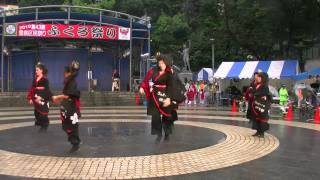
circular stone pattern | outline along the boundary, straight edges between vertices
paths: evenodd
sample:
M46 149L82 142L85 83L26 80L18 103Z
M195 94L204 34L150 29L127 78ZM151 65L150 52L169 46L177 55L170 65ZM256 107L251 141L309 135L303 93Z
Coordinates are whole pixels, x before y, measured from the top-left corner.
M104 179L108 178L115 179L121 179L142 178L168 176L192 173L212 170L236 165L254 160L264 156L275 150L279 145L278 139L267 133L264 138L251 137L253 131L247 128L220 124L186 121L179 121L175 124L204 128L219 131L225 134L225 141L211 146L199 149L181 152L165 154L125 157L84 158L47 156L31 155L11 152L4 150L0 150L0 174L15 176L32 177L36 178L79 179ZM92 119L87 121L83 120L82 123L87 122L111 122L134 123L142 122L146 123L151 121L127 119L110 119L106 120ZM0 124L0 130L32 126L33 122L22 122L24 123ZM52 124L59 123L59 121L51 121Z
M150 155L171 153L180 152L203 148L225 140L224 134L218 131L210 129L206 129L198 127L178 125L174 126L174 135L172 135L170 140L159 144L155 140L155 136L151 136L150 127L150 123L122 123L118 122L108 123L97 122L93 123L81 123L79 128L80 136L82 141L81 150L75 153L66 153L71 147L67 141L67 135L62 131L60 123L51 125L46 133L39 133L37 128L30 126L20 128L16 128L0 131L0 149L8 151L26 154L39 155L45 156L72 157L124 157Z

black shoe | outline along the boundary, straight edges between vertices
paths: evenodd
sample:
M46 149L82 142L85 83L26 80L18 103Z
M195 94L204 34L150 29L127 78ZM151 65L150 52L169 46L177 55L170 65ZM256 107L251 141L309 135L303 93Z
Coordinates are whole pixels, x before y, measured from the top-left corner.
M70 150L69 149L69 153L73 153L79 150L80 147L79 144L74 144Z
M163 136L159 134L158 136L157 134L157 137L155 141L157 143L159 143L161 141L162 137Z
M46 133L47 131L47 127L41 126L38 132L41 133Z
M169 134L165 134L164 140L167 141L169 140Z
M260 138L264 138L264 133L260 133L258 137Z
M260 133L256 132L256 133L252 135L253 137L260 136Z

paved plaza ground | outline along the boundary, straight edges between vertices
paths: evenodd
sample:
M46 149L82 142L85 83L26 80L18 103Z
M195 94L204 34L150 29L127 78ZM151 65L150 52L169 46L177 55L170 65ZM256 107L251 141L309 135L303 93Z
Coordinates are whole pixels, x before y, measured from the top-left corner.
M47 133L39 133L38 128L34 127L34 118L32 108L0 108L0 179L37 179L41 178L50 179L186 179L260 179L288 179L292 180L309 179L319 179L320 151L320 125L301 121L286 121L279 119L270 120L271 128L265 138L253 137L254 131L250 129L250 125L242 113L231 113L229 108L201 107L181 107L179 111L179 119L174 126L174 132L168 141L155 142L156 137L150 135L150 118L146 114L146 109L141 106L108 106L104 107L82 107L82 118L80 122L80 134L82 142L79 152L69 153L70 146L64 133L61 129L58 108L53 108L50 112L51 123Z

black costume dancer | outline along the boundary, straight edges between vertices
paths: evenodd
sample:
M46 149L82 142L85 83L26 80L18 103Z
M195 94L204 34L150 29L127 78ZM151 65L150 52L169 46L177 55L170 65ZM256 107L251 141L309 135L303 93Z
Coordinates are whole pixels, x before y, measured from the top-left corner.
M49 103L52 99L52 94L49 87L49 82L47 78L46 79L47 72L47 68L42 64L38 63L36 66L35 70L36 76L32 83L32 85L29 91L27 98L29 102L29 103L34 105L35 125L41 127L39 131L44 133L47 129L49 124L48 112L49 114Z
M246 90L245 94L245 98L248 103L247 111L246 114L246 118L249 119L249 123L252 123L254 118L253 115L252 107L251 105L253 101L253 90L254 90L256 86L255 79L257 78L258 72L255 72L254 74L254 78L250 84L250 85Z
M65 67L64 76L65 77L64 82L63 94L62 95L54 96L53 98L54 102L60 102L61 100L60 111L61 118L62 124L62 129L66 132L68 136L68 140L73 146L71 150L70 149L71 152L75 151L79 149L80 140L79 135L79 129L78 131L79 126L78 122L81 115L80 112L80 92L77 88L76 78L80 67L78 62L73 61L70 66Z
M268 130L269 128L268 119L269 121L269 112L271 104L271 97L269 92L268 83L268 75L265 73L258 73L255 82L255 86L252 91L253 97L251 104L248 106L251 106L253 125L252 123L252 128L258 131L252 136L264 137L264 132Z
M169 63L165 56L158 56L157 58L158 66L149 70L145 78L141 84L140 93L142 94L146 93L147 99L149 99L148 105L147 114L152 116L151 131L151 135L158 135L157 140L160 141L162 136L162 128L165 133L165 140L168 140L169 136L172 132L173 119L172 118L172 111L176 108L178 104L172 100L173 92L173 78L172 71L169 65Z

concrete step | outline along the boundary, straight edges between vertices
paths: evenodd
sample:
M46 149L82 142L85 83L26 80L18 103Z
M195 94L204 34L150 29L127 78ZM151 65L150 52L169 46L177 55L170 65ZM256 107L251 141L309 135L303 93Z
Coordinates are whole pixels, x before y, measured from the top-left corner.
M81 92L81 104L84 106L107 106L111 105L116 106L131 105L135 105L135 95L134 93L126 92ZM4 93L0 94L0 107L20 107L29 106L26 99L27 96L27 92L11 92L9 93ZM61 94L61 92L52 92L55 94Z

